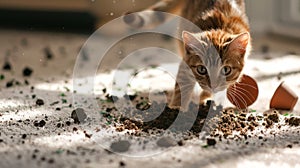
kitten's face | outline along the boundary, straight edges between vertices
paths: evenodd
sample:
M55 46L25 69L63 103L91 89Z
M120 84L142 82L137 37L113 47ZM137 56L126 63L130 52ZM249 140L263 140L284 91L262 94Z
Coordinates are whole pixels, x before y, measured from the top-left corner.
M186 55L185 55L184 59L191 68L197 81L201 87L205 90L215 93L224 90L234 83L238 80L240 76L244 66L244 62L248 47L250 38L249 33L245 33L238 35L234 36L215 31L213 32L209 32L197 34L194 34L186 32L183 33L183 38L185 46Z

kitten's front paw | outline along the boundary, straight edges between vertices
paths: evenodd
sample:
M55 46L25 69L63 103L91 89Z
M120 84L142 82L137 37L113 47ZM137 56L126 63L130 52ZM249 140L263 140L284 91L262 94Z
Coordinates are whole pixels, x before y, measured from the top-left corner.
M172 109L180 109L180 106L176 105L169 104L168 107Z

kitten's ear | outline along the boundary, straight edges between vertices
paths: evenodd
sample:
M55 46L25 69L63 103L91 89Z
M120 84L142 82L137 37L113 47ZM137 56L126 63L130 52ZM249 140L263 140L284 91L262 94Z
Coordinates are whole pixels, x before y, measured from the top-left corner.
M244 55L246 52L248 45L250 41L250 35L248 32L244 33L243 33L239 35L231 41L228 47L228 48L227 52L236 53L240 55L241 55L245 56Z
M202 41L196 37L199 36L192 33L185 31L183 31L182 36L184 44L186 51L188 54L192 54L196 52L198 53L198 55L202 53L203 53L204 49L204 45Z
M182 34L182 36L184 44L194 44L198 41L197 40L193 34L187 31L183 31Z

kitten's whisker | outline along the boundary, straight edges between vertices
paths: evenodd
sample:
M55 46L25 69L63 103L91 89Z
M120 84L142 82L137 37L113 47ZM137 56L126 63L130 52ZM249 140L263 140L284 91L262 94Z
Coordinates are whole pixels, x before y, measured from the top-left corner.
M247 98L250 102L251 100L248 95L243 92L239 90L237 90L235 91L243 95L240 96L244 95L243 99L244 98Z
M240 99L242 103L246 108L247 106L247 104L245 99L237 92L230 92L236 97L234 98L238 98L239 101ZM239 103L237 103L238 105L239 106ZM238 108L242 109L241 108L241 107Z
M242 97L241 98L239 94L236 99L237 105L238 108L241 109L243 108L240 106L244 105L242 106L247 107L247 105L245 101ZM240 99L242 104L238 103L239 101Z
M234 93L231 94L230 92L229 97L232 98L230 99L234 101L233 102L239 106L236 100L234 95L231 95Z
M231 97L234 103L236 104L236 105L239 109L241 109L240 105L239 104L237 100L236 97L238 97L239 96L232 92L231 93L230 95L231 95ZM232 94L232 95L231 94Z
M256 99L255 98L250 91L247 90L243 88L237 86L236 88L240 89L236 91L242 92L245 96L249 96L247 95L251 96L252 99ZM246 94L247 92L248 94L249 95ZM250 98L249 100L251 100ZM243 93L243 91L244 91L244 92ZM245 94L245 92L246 92L246 93Z
M249 99L250 101L251 99L250 100L249 97L242 92L241 92L237 90L236 89L234 93L239 97L237 98L241 99L244 103L245 106L247 104L245 99L244 98L241 94L245 95L245 97Z
M240 85L242 85L250 87L256 90L257 90L257 88L249 84L238 82L236 82ZM235 85L236 87L236 84Z

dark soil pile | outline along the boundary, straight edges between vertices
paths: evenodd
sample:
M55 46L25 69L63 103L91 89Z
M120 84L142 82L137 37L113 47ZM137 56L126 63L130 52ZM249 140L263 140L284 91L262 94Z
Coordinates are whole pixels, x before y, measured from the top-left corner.
M190 131L194 133L200 133L206 119L221 114L223 108L220 106L215 107L210 109L209 105L214 103L209 102L208 105L203 105L199 106L193 103L189 104L189 109L187 112L183 112L178 109L172 109L167 106L163 103L152 102L150 109L150 104L145 104L143 107L140 102L136 105L137 109L131 109L127 108L124 113L119 116L113 116L119 119L118 121L122 124L116 128L118 131L122 131L126 129L132 129L147 132L150 130L157 129L166 130L171 128L173 132L174 131ZM207 115L210 110L210 116ZM103 116L110 117L107 114ZM178 122L175 124L174 126L174 122ZM191 124L192 121L195 124ZM107 110L110 111L110 109Z
M225 109L221 106L216 106L213 101L208 101L206 105L198 105L194 103L191 103L187 111L183 112L178 109L171 109L163 103L153 102L151 103L143 101L137 101L136 108L126 108L120 113L112 113L118 109L114 108L107 108L106 112L103 116L108 119L115 118L116 123L115 125L117 131L131 130L135 130L138 132L144 132L148 133L152 130L166 130L173 126L177 119L180 118L180 122L176 124L177 125L170 130L174 131L187 132L197 135L207 127L203 128L204 124L209 128L210 136L215 137L222 136L226 138L236 132L239 137L243 137L247 135L258 127L263 127L266 129L273 128L276 123L280 127L278 124L280 121L280 114L275 109L269 113L264 115L247 110L243 110L232 108ZM286 124L293 126L300 126L300 118L294 117L286 118ZM191 127L187 126L194 122ZM135 98L129 100L131 101Z
M288 118L285 120L287 124L289 124L291 126L299 126L300 124L300 118L294 117L290 117L292 118Z

